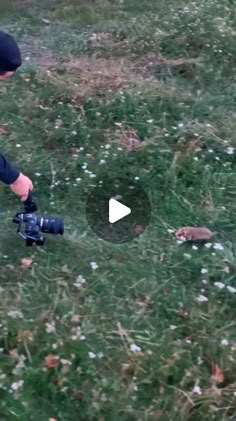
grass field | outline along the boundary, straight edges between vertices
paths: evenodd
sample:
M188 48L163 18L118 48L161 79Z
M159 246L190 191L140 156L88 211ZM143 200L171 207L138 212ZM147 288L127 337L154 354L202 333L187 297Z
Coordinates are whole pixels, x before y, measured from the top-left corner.
M53 0L17 0L0 4L1 27L15 36L22 48L24 64L15 77L0 87L0 132L1 151L33 180L40 213L64 217L66 229L63 239L49 238L44 248L26 248L11 221L14 214L21 209L21 202L3 184L0 189L1 263L0 306L1 322L0 421L188 421L236 420L236 223L236 110L235 80L236 60L236 20L234 0L201 0L197 2L176 0ZM118 246L100 241L87 226L85 213L86 197L97 179L106 175L122 175L125 167L144 184L152 205L152 220L144 234L132 242ZM178 245L173 231L185 225L207 227L218 233L211 246ZM135 130L144 147L134 152L128 151L124 139L128 130ZM27 269L20 267L23 257L34 260Z

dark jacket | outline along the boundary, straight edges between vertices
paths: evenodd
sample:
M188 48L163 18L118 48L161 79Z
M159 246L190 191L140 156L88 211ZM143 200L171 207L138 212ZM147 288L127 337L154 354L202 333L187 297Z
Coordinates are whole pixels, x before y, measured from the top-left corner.
M15 182L20 174L20 171L15 168L4 156L0 154L0 181L1 181L6 184L9 185Z

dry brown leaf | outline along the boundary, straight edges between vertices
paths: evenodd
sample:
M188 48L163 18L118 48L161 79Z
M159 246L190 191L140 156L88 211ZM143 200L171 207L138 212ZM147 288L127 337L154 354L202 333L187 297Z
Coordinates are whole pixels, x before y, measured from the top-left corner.
M207 228L203 227L183 227L179 229L178 229L175 234L177 238L182 240L189 241L209 240L217 233L211 231Z
M33 263L33 259L29 258L24 258L22 259L21 260L21 268L26 269Z
M45 357L45 367L49 369L52 369L57 367L59 363L60 359L58 356L53 355L49 355Z
M178 312L178 316L182 318L187 318L188 317L188 313L182 308L180 308Z
M18 336L18 341L21 342L28 342L28 341L32 342L33 340L33 336L32 332L28 331L29 330L25 330L23 331L19 331Z
M213 381L217 384L223 383L224 379L224 375L222 371L218 365L213 363L212 364L212 376L211 376Z
M0 127L0 135L9 135L9 131L5 128L4 127Z
M145 228L141 225L137 225L133 230L134 235L138 236L139 235L144 232Z
M16 349L12 349L14 350L9 351L10 356L15 359L19 359L19 357L18 350Z

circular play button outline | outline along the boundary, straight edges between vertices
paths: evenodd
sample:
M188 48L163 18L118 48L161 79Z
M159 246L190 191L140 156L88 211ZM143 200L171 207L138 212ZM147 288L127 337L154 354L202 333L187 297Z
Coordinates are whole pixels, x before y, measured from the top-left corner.
M87 198L86 207L86 216L88 224L93 231L99 238L111 243L120 244L132 241L144 232L148 225L151 217L151 205L147 194L143 188L140 181L132 177L114 177L110 178L106 177L98 181L95 187L93 187Z

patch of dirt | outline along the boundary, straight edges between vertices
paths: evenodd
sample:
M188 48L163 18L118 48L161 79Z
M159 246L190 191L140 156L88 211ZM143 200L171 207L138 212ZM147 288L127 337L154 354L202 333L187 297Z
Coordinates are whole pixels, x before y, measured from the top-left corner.
M58 67L58 58L54 56L53 52L45 46L41 45L32 37L26 37L28 39L19 44L21 51L23 62L23 64L32 64L36 66L41 69L49 69Z

